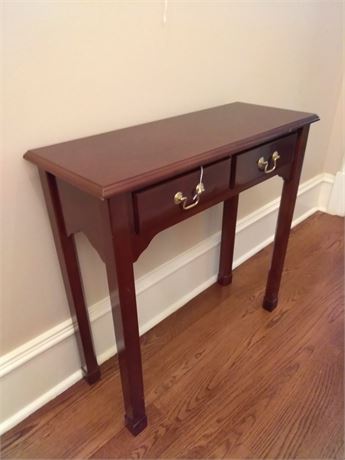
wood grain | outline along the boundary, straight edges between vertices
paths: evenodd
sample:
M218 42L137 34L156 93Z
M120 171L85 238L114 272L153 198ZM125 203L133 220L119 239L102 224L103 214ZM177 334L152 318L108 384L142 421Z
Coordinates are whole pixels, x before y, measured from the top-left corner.
M270 141L294 131L319 119L320 118L314 114L237 102L140 125L45 147L30 150L23 156L40 168L73 185L100 198L107 198L115 194L135 190L191 170L195 168L221 159Z
M2 443L2 458L247 458L342 459L344 455L344 348L343 309L344 301L343 218L317 213L292 231L280 295L280 308L271 314L261 308L261 300L264 289L265 275L272 247L266 248L234 271L232 284L223 288L215 284L141 338L149 426L135 438L123 427L119 369L116 358L102 365L102 380L90 389L85 382L80 382L3 436Z

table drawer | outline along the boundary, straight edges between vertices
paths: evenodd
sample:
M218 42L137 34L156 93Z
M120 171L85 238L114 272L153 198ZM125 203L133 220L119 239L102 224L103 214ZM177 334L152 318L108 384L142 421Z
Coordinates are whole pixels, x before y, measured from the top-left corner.
M228 158L203 167L203 174L202 181L205 190L198 196L196 193L196 187L200 181L201 167L190 172L134 193L134 202L135 218L137 231L141 231L159 221L168 220L172 222L174 218L178 221L180 216L188 216L204 206L223 192L230 189L230 168L231 160ZM177 201L176 193L181 192L179 196L181 200L180 205Z
M293 157L297 138L297 133L292 134L263 145L259 147L237 155L234 158L234 171L232 183L232 187L242 190L266 179L276 174L288 174Z

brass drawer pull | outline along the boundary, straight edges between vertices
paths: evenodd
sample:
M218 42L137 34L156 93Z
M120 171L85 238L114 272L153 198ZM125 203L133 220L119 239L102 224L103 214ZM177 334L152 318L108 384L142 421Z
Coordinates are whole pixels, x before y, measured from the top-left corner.
M264 157L262 157L258 160L257 164L259 169L264 171L266 175L272 172L276 169L277 163L277 162L280 158L280 156L278 152L276 150L272 155L271 159L273 163L273 165L270 169L268 168L269 164L269 160L265 160Z
M184 192L177 192L174 197L174 203L177 205L182 205L182 209L184 210L188 210L193 208L198 205L198 204L200 200L200 195L206 190L202 181L203 173L203 167L201 167L199 183L198 183L195 188L195 192L192 201L188 206L187 202L188 198L182 193Z

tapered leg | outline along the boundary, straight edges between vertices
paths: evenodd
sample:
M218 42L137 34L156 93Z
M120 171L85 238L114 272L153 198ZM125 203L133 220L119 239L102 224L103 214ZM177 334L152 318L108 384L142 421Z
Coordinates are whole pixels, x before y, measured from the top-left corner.
M145 409L142 369L138 323L135 288L133 268L133 257L130 238L131 226L129 203L126 196L120 196L104 202L103 213L104 217L106 250L107 258L106 265L114 325L120 370L125 410L125 423L130 432L134 435L139 434L147 425L147 419Z
M66 233L60 201L57 189L55 177L50 174L40 170L40 177L50 220L65 287L72 318L76 318L78 326L78 330L76 335L85 379L92 384L100 378L100 369L97 362L93 343L88 313L85 302L77 254L73 235L69 236Z
M235 195L224 202L223 212L222 231L220 253L220 257L218 279L218 283L222 285L230 284L232 280L232 269L234 249L235 235L238 205L239 195Z
M277 224L274 243L273 254L264 297L263 306L266 310L271 311L277 306L278 300L278 295L286 253L295 204L297 195L299 182L302 168L305 149L309 130L309 125L299 131L294 159L289 177L284 178L284 182L279 211Z

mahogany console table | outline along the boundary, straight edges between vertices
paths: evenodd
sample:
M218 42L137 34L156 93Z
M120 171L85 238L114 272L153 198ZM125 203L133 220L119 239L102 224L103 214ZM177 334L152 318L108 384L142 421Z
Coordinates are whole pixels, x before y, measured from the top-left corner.
M135 436L147 426L145 407L133 264L158 232L220 202L224 202L221 245L218 282L222 285L230 284L232 277L232 265L238 198L240 192L277 174L283 178L284 182L275 237L272 261L263 302L264 308L271 311L276 307L283 266L310 124L319 119L318 115L237 102L213 108L28 151L24 157L37 165L47 206L71 312L77 320L80 354L86 380L91 384L100 378L100 371L95 354L73 234L83 231L106 265L121 375L125 412L125 424Z

